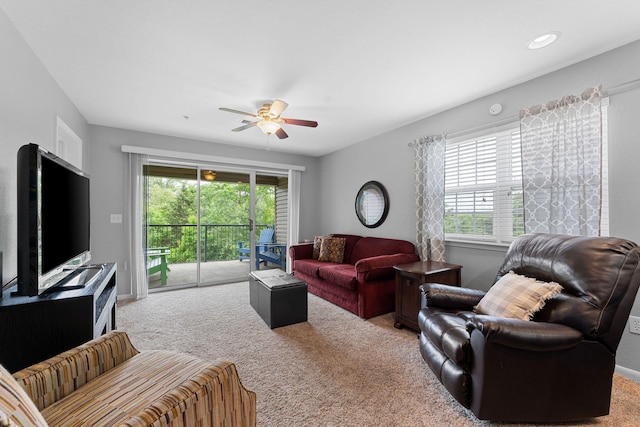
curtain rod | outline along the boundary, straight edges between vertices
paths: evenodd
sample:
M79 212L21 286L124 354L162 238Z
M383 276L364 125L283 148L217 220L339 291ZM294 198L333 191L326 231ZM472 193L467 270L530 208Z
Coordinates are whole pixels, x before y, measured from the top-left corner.
M513 116L506 117L500 120L488 123L471 128L466 129L449 133L446 134L447 138L456 138L456 137L471 133L478 132L505 125L516 121L519 119L519 115L511 115ZM640 78L613 86L607 90L603 92L603 97L615 95L640 88ZM415 143L412 140L408 145L412 147Z
M126 153L143 154L153 156L163 157L171 159L188 160L192 161L217 163L248 167L254 167L281 170L295 170L303 172L306 170L306 166L268 162L263 161L224 157L190 152L184 152L146 147L123 145L121 147L122 152Z
M609 96L618 94L633 90L640 88L640 78L633 80L611 87L602 94L605 96Z
M512 115L496 121L470 128L446 134L447 138L455 138L466 134L478 132L505 125L515 122L519 119L519 115Z

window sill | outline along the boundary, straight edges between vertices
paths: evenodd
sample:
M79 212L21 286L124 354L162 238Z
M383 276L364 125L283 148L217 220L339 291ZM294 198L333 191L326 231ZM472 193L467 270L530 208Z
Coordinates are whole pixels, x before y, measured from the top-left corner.
M496 242L475 240L449 239L445 239L445 244L448 246L464 248L476 249L480 250L491 250L501 252L505 252L509 247L511 243L503 242Z

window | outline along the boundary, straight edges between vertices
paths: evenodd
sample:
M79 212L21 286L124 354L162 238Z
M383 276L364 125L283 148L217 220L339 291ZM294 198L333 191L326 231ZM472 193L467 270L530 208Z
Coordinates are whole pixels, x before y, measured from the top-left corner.
M520 136L519 127L511 128L473 139L455 140L447 142L445 160L445 232L448 239L480 240L496 242L507 242L524 232L522 193L522 173L520 153Z
M522 183L522 169L520 145L520 130L518 122L493 132L474 138L465 138L453 139L447 142L445 160L445 237L450 240L481 241L503 243L509 243L516 237L524 233L524 221ZM600 233L604 236L609 235L608 147L608 98L602 98L602 178L601 220Z

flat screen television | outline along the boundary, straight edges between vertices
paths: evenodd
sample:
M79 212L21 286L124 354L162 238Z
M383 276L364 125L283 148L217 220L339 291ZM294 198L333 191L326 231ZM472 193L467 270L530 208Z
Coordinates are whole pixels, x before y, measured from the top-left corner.
M18 226L18 280L17 295L34 296L50 291L55 287L65 285L65 278L73 276L75 271L88 262L90 258L90 176L34 143L20 147L18 153L17 174L18 196L17 200Z

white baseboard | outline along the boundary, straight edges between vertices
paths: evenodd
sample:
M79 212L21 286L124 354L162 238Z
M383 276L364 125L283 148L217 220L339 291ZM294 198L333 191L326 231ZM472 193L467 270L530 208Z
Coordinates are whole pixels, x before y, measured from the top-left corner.
M627 368L623 367L619 365L615 365L615 372L625 377L640 383L640 372Z

